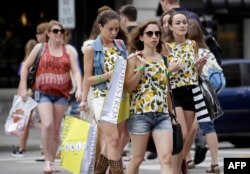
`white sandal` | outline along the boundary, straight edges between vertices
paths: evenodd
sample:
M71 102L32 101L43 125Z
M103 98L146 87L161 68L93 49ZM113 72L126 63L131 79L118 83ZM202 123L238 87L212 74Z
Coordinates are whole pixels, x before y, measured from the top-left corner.
M51 164L51 168L52 172L61 172L61 170L56 167L54 163L54 162L49 163Z
M45 161L45 165L43 169L44 173L52 173L52 168L51 163L53 162L49 161Z

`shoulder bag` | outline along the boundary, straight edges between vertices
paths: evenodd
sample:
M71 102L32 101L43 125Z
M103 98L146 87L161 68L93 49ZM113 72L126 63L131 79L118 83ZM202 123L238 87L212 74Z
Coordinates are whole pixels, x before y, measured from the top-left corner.
M27 78L27 86L28 88L32 88L32 86L33 86L35 82L36 74L38 67L40 59L44 46L42 43L41 46L39 50L37 55L36 56L35 60L32 66L30 67Z
M205 77L201 75L199 77L199 85L204 98L205 104L206 102L207 109L209 113L211 120L214 120L218 118L224 114L222 108L218 99L218 97L209 80Z

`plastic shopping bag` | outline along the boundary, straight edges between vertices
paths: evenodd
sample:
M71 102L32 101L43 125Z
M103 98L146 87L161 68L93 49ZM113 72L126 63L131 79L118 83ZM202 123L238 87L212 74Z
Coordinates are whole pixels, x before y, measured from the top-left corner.
M21 96L15 95L14 98L11 109L10 109L8 117L5 124L5 133L8 134L19 136L23 135L24 129L27 125L30 117L31 111L37 106L37 102L30 97L28 97L27 101L23 102Z

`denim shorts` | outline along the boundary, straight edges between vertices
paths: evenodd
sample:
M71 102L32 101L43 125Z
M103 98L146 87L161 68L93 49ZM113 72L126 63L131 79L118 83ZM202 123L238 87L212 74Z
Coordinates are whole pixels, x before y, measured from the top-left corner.
M171 119L168 113L155 113L151 112L149 113L135 114L130 116L128 120L128 129L130 133L140 135L145 135L152 131L157 130L161 130L168 131L172 132L172 126Z
M201 130L203 134L204 135L215 132L215 130L214 123L211 121L207 122L199 122L199 125Z
M68 98L59 96L53 96L39 92L39 97L34 96L33 98L39 103L49 102L54 104L63 105L68 105ZM36 92L35 90L34 95L36 95L37 90Z

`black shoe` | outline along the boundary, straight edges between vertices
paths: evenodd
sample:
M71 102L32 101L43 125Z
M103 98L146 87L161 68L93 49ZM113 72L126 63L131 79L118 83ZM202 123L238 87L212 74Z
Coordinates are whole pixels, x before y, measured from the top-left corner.
M21 158L25 156L25 150L19 150L19 147L17 147L13 146L12 149L12 156L16 157Z
M43 155L34 160L37 162L44 162L45 160L45 156Z
M198 146L195 150L194 161L195 164L199 164L205 160L206 155L208 148L206 147L202 147Z
M157 154L152 152L149 152L149 153L146 158L149 160L152 160L157 158Z

